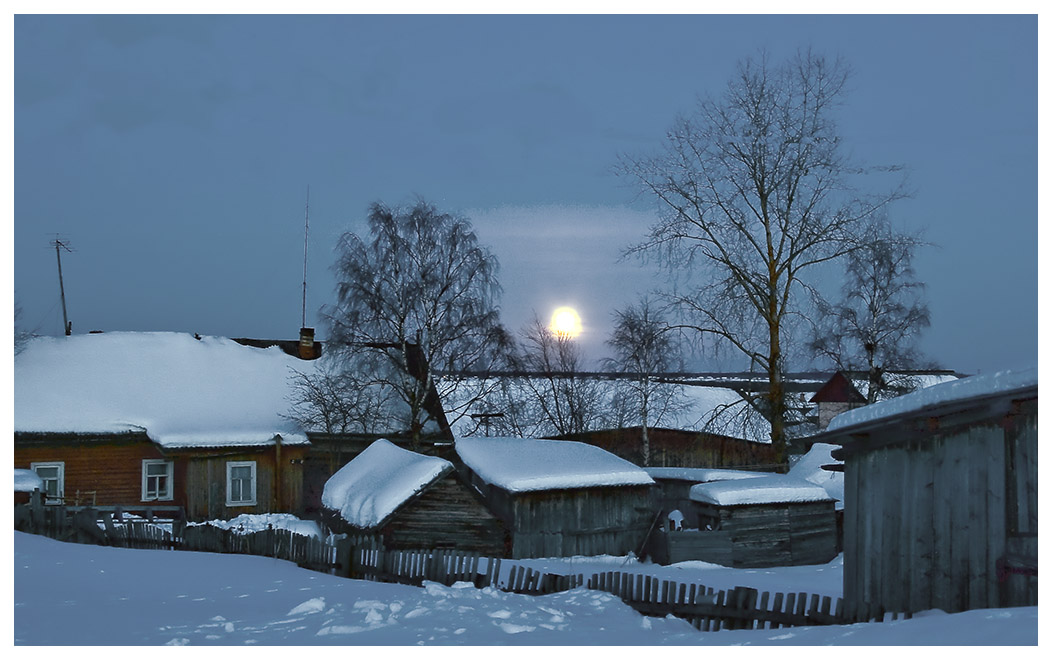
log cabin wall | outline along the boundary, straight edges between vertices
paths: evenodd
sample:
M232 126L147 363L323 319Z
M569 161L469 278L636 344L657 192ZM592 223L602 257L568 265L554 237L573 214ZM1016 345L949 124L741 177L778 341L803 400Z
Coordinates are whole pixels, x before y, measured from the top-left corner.
M510 534L502 521L488 510L480 499L452 471L439 479L418 496L400 508L381 530L385 547L396 549L423 549L450 548L497 557L509 557Z
M101 506L138 505L142 502L142 461L148 459L165 459L158 446L142 433L105 435L67 434L15 434L14 468L29 469L32 463L49 462L63 462L64 492L68 504L73 504L79 490L81 505L94 503ZM179 474L174 475L176 500L178 496ZM179 501L168 500L157 504L178 505Z

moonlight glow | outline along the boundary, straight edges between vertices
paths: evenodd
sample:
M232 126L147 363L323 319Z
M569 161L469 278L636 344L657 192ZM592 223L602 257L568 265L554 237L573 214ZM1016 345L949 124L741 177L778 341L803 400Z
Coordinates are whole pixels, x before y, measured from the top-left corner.
M550 330L560 337L575 338L582 332L582 326L580 317L576 311L570 307L560 307L554 311L551 319Z

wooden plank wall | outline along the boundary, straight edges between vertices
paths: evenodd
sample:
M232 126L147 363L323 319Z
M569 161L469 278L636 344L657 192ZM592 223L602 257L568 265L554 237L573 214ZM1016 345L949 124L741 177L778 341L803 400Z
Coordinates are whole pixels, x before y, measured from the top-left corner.
M592 488L560 491L543 491L515 494L511 498L513 539L512 558L576 556L588 556L605 554L620 555L639 550L656 514L651 505L649 486L637 487Z
M297 447L282 447L282 503L275 507L275 457L273 448L233 452L223 455L183 454L178 460L185 464L185 486L187 519L193 521L201 521L217 519L226 520L242 514L256 514L280 512L297 513L301 504L302 490L302 464L294 464L290 461L303 456L304 449ZM226 506L227 475L226 466L229 461L256 461L256 505Z
M1017 439L997 421L974 423L935 433L929 439L878 448L851 455L845 477L844 595L848 616L866 621L887 611L912 612L935 608L949 612L1014 605L1036 604L1036 576L1013 574L1000 585L997 579L999 562L1014 548L1036 557L1036 414L1018 425ZM1027 530L1012 535L1011 524L1035 530L1031 538ZM1022 494L1017 505L1011 501L1013 490ZM1033 538L1032 552L1026 543Z

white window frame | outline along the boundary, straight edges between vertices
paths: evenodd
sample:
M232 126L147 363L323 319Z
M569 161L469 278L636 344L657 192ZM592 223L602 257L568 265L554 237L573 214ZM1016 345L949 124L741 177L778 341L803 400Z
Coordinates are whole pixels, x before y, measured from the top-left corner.
M257 477L256 461L230 461L226 463L226 506L256 506ZM246 493L241 493L242 498L234 501L233 494L234 481L232 475L234 468L242 468L248 466L251 470L251 475L250 492L246 500Z
M47 492L46 485L48 478L40 477L44 482L45 487L42 491L45 499L45 503L62 503L64 496L64 461L44 461L42 462L32 462L29 468L36 472L39 467L51 468L56 467L58 468L56 481L58 482L57 493L54 497L49 496Z
M142 480L141 501L171 501L174 496L174 462L162 459L142 459ZM148 486L150 478L161 476L161 475L149 475L149 467L158 465L162 465L166 467L166 473L164 476L166 480L166 488L164 493L160 493L156 495L150 495Z

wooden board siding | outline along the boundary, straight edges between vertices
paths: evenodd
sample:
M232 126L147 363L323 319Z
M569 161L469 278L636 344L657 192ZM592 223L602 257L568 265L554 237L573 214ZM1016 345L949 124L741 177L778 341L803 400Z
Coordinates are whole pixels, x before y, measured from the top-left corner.
M588 556L604 554L619 555L638 551L655 516L650 497L650 487L619 486L615 487L517 493L511 496L504 494L509 508L509 520L513 533L512 558L576 556Z
M142 460L147 459L165 459L158 447L143 434L108 436L53 436L46 439L39 437L23 443L16 437L14 452L14 467L28 469L33 462L64 462L64 493L70 505L77 492L81 491L81 504L92 502L90 493L95 492L95 504L102 506L137 505L142 502ZM180 482L179 474L174 474L176 488ZM171 500L157 503L172 505Z
M217 449L205 454L199 449L180 452L180 460L185 466L185 505L187 519L191 521L228 520L242 514L279 513L299 513L302 505L302 461L307 449L301 446L285 446L281 448L281 490L275 490L276 449L272 446L264 448ZM256 461L256 503L251 505L226 506L227 463L234 461Z
M381 530L385 547L393 549L424 549L451 548L496 557L508 557L510 535L502 521L490 512L481 501L458 477L454 471L438 480L417 497L400 508Z
M1009 555L1036 559L1037 530L1036 401L1017 407L1017 413L1010 417L979 420L972 416L961 416L966 422L952 427L935 418L926 423L934 430L925 438L915 434L906 442L881 442L881 437L899 432L897 427L873 432L870 448L849 454L845 480L844 598L849 614L859 620L878 615L881 611L914 612L935 608L951 612L982 608L1036 605L1036 577L1013 573L998 581L998 561Z

